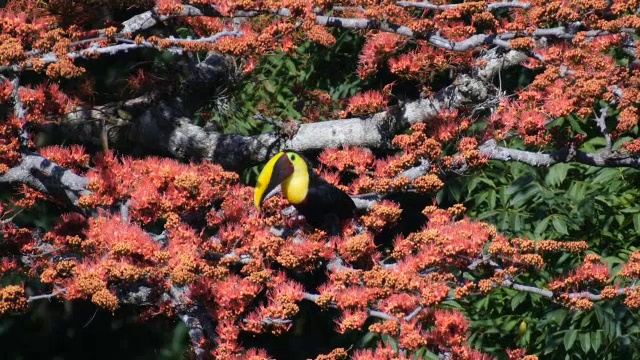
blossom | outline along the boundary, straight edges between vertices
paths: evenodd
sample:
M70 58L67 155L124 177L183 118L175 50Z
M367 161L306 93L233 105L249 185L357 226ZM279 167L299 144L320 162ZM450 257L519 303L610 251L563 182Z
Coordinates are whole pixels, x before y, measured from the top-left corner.
M466 333L469 328L469 322L461 312L454 310L436 310L434 313L435 328L429 333L429 337L438 343L443 344L447 344L451 346L462 346L466 340Z
M374 113L383 109L387 102L387 100L381 92L373 90L371 90L363 93L354 95L350 100L345 111L347 114L351 114L353 116L360 116L369 114Z
M24 291L24 287L19 285L11 285L0 288L0 315L3 315L9 312L21 312L25 311L27 307L27 303Z
M345 147L344 149L325 149L317 159L324 165L336 169L340 172L343 172L347 170L352 170L357 174L361 174L373 167L375 158L369 149L349 147Z
M364 46L359 59L358 72L359 76L363 79L371 76L377 72L377 68L379 63L397 49L399 44L402 42L402 38L394 34L383 32L381 32L368 38Z
M386 226L393 225L399 220L402 210L398 204L385 200L373 205L369 213L361 217L362 223L373 232L379 232Z

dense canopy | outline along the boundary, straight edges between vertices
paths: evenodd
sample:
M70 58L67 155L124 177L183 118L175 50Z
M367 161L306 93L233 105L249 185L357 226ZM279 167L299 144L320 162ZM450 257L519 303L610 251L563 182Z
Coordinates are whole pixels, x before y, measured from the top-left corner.
M640 2L636 0L433 1L167 0L145 1L67 0L10 0L0 2L0 306L0 338L11 356L73 358L101 350L84 348L95 339L116 343L142 329L145 340L106 350L114 356L181 358L183 352L198 358L235 359L602 359L639 356L640 261L640 215L639 60ZM356 207L334 232L313 221L309 208L295 210L285 196L270 196L259 211L254 205L254 185L262 165L285 148L307 156L311 177L350 195Z

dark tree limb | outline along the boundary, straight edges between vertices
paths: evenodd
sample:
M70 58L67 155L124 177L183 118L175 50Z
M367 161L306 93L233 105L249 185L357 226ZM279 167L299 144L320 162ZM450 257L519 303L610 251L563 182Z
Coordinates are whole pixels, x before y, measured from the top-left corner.
M394 136L411 124L424 121L437 116L441 111L486 102L490 97L491 88L484 81L462 74L449 86L441 90L432 98L415 100L407 103L401 108L394 108L363 118L340 119L301 125L295 135L289 139L285 139L274 133L251 136L228 135L192 124L183 105L190 102L188 98L167 102L160 101L130 121L118 117L119 104L111 104L91 109L81 109L68 115L66 123L59 125L58 131L68 136L69 141L96 144L99 132L97 119L107 117L111 127L109 133L116 139L110 139L111 143L123 142L121 147L136 147L142 151L168 155L180 159L206 159L216 162L229 169L238 170L263 162L276 153L286 148L301 151L318 150L343 146L357 146L375 148L387 148ZM42 131L57 131L52 125Z
M215 344L217 337L215 332L213 323L203 307L189 299L189 291L187 287L180 287L172 286L168 295L172 304L176 309L178 317L185 323L197 359L202 359L206 358L206 350L202 347L207 339Z

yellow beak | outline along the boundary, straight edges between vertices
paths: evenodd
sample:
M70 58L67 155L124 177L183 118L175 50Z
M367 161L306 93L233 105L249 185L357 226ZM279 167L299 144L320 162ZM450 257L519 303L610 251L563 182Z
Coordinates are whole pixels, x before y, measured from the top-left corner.
M254 204L256 208L260 209L266 195L272 190L292 175L294 171L294 167L287 157L284 152L280 152L270 159L259 174L254 193Z

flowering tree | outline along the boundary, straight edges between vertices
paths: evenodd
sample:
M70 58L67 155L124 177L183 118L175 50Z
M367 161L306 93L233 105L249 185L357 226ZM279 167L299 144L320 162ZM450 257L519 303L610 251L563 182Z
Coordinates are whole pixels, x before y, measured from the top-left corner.
M640 194L633 184L640 166L638 130L639 69L637 55L640 3L628 0L498 2L318 1L52 1L10 0L5 3L0 24L0 182L5 184L2 211L0 314L6 317L30 311L30 305L43 299L91 303L116 315L124 306L139 309L142 320L163 316L184 321L196 358L263 359L289 355L259 339L285 337L312 312L334 324L336 332L360 341L338 347L326 342L305 352L316 359L503 358L603 358L637 350L635 312L640 305L640 255L632 244L640 231ZM353 196L359 213L334 237L305 225L281 196L267 199L261 212L253 207L252 168L285 148L309 154L320 176ZM57 219L43 231L38 230L38 216Z

